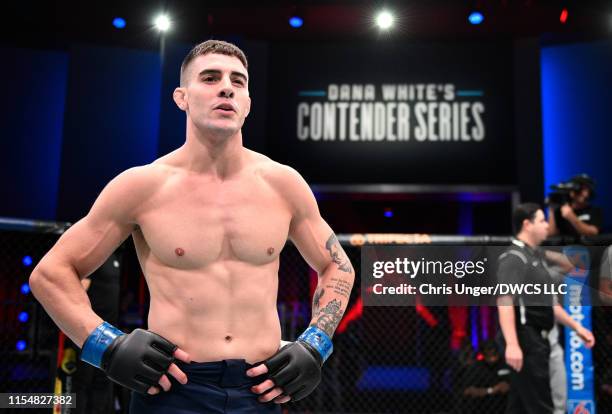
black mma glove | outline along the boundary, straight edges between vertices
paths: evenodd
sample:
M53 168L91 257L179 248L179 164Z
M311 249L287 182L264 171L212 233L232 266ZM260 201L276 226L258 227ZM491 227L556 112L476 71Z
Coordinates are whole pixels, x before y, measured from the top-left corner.
M111 380L125 387L137 392L144 393L151 387L159 387L158 382L162 375L166 373L169 367L174 361L174 352L178 347L161 336L147 330L137 329L129 334L124 333L106 322L102 322L86 340L82 350L81 359L103 370Z
M283 388L283 395L290 396L292 401L297 401L309 395L317 386L321 379L321 370L323 363L331 354L333 347L330 337L319 329L311 326L299 337L297 341L289 344L280 349L276 354L264 362L268 369L268 377L279 387Z

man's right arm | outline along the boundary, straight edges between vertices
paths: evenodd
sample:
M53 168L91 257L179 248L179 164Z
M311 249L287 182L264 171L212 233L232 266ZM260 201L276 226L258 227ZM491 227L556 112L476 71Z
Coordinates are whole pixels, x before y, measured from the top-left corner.
M70 228L40 262L31 274L30 281L32 292L63 332L82 349L81 359L101 369L114 381L134 391L156 395L162 387L167 392L172 385L165 373L171 374L184 385L188 379L173 361L175 357L189 363L189 355L164 338L152 332L137 329L127 335L101 319L93 310L81 280L94 272L127 237L133 230L140 212L157 187L153 167L147 166L133 168L124 172L109 183L99 196L87 216Z
M61 330L76 344L81 347L90 333L104 321L93 312L90 302L80 280L94 272L129 235L135 225L136 209L142 204L147 185L143 170L147 167L137 167L126 171L111 181L101 193L88 214L65 232L54 246L41 260L32 273L29 281L32 292Z
M506 363L518 372L522 367L523 359L523 355L518 341L515 316L514 299L512 295L505 295L497 298L497 302L500 325L506 344L505 357ZM524 283L524 266L527 260L522 253L514 251L508 251L500 256L499 265L497 272L498 283L502 283L518 285Z
M514 308L512 305L512 296L502 296L497 299L498 310L500 325L506 345L505 356L506 363L511 367L517 371L521 371L523 360L523 355L518 340L516 330Z
M548 207L548 225L549 223L548 235L551 236L558 235L559 231L557 227L555 215L555 211L552 207Z

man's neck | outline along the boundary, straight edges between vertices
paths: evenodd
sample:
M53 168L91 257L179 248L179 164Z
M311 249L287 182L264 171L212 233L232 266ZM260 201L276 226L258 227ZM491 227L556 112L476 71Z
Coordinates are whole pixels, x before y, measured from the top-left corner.
M516 238L524 243L528 246L533 249L537 248L539 244L535 242L535 240L527 234L523 232L520 232L516 237Z
M242 159L244 148L242 144L242 136L240 130L229 136L202 133L188 126L186 142L180 149L186 167L191 171L213 175L221 179L224 179L234 174L242 168Z

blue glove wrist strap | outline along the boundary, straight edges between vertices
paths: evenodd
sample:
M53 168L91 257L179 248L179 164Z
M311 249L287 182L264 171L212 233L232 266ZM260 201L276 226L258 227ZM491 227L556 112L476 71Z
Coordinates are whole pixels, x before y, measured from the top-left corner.
M298 338L298 340L308 343L310 345L319 352L324 363L327 360L331 354L333 350L333 344L331 339L325 332L318 328L313 326L309 326Z
M118 337L125 333L107 322L103 322L88 336L82 348L81 356L81 360L99 368L101 367L103 354L113 341Z

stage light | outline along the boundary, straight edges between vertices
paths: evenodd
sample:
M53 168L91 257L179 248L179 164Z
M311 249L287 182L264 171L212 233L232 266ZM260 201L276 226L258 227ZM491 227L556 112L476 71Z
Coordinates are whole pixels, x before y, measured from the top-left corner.
M393 210L390 208L385 208L384 212L384 216L387 218L392 218L393 216Z
M26 349L27 345L25 340L18 340L16 344L16 348L18 351L22 351Z
M477 25L482 23L484 20L484 16L481 12L475 11L473 11L469 16L468 18L469 22L473 25Z
M303 20L301 17L297 16L292 16L289 20L289 22L290 26L294 28L298 28L302 26L303 24Z
M20 290L22 294L26 295L30 292L30 288L28 284L27 283L23 283L25 284L22 284Z
M33 262L31 256L30 256L27 255L22 258L22 262L24 266L28 266L29 267Z
M559 17L561 23L564 24L567 22L568 16L568 11L565 7L561 12L560 17L560 19Z
M171 25L170 19L165 15L159 15L155 20L155 25L159 31L168 31Z
M113 20L113 26L118 29L122 29L125 28L126 24L126 20L120 17L115 17Z
M380 29L385 30L386 30L392 27L394 23L394 17L390 12L386 11L380 11L376 17L376 23Z
M19 321L24 323L28 321L29 317L28 313L24 311L23 311L19 313L18 318Z

